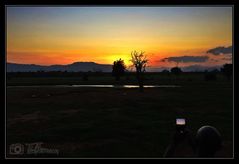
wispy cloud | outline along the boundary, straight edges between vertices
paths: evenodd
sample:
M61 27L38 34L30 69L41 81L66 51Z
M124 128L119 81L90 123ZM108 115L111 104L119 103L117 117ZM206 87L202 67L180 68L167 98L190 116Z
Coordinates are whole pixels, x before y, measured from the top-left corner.
M222 60L228 61L232 61L232 57L226 57L222 58Z
M221 46L219 47L218 47L208 50L207 53L210 53L214 55L227 54L232 54L232 46L226 47Z
M209 57L207 56L179 56L175 57L170 57L162 59L161 62L175 62L188 63L192 62L199 63L200 63L208 61Z

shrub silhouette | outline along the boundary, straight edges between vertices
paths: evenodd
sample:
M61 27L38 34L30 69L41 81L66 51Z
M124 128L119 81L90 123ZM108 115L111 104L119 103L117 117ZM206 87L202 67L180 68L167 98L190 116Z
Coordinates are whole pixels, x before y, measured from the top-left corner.
M171 67L171 71L170 69L171 73L172 73L176 75L178 75L182 73L182 70L178 67L173 67L172 69Z
M124 60L119 59L119 60L114 61L113 66L112 74L116 79L116 81L119 81L120 80L120 76L124 75L126 67L124 63Z
M85 73L83 75L83 81L88 81L88 75L89 74Z
M205 79L207 81L213 81L217 80L217 76L216 72L205 72L204 80Z
M229 81L231 78L233 73L233 69L232 64L224 64L222 68L221 67L221 71L227 78Z
M161 71L163 72L161 73L168 74L169 72L171 72L165 69Z

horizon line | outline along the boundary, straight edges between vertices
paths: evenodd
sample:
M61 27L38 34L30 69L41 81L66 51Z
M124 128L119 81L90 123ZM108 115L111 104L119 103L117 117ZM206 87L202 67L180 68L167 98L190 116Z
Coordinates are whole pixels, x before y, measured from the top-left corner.
M58 66L63 66L70 65L76 63L92 63L102 65L107 65L111 66L114 64L104 64L98 63L91 61L78 61L74 62L66 64L58 64L44 65L40 64L28 63L20 63L10 62L6 62L6 64L12 64L27 65L32 65L43 66L47 66L45 67L60 65ZM169 67L161 66L147 66L149 69L149 67L152 68L171 68L176 67L183 68L193 66L201 66L207 68L219 67L224 65L225 64L233 64L231 63L226 63L217 65L209 66L205 66L198 64L194 64L186 66L180 66L182 67L176 66L167 66ZM131 66L126 66L129 67Z

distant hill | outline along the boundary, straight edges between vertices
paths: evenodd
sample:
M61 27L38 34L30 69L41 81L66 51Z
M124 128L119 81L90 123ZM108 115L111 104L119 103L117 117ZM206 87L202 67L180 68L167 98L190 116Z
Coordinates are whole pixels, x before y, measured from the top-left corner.
M99 64L92 62L76 62L71 64L65 65L54 65L46 66L31 64L21 64L11 63L7 63L7 72L30 72L43 71L47 72L48 71L59 71L78 72L86 72L90 71L94 72L98 71L105 72L111 72L112 70L112 65L104 64Z
M99 64L92 62L76 62L71 64L65 65L54 65L46 66L31 64L21 64L11 63L7 63L7 72L29 72L46 71L44 72L53 71L59 71L78 72L89 72L87 71L96 72L111 72L112 70L112 65L108 64ZM202 72L206 70L210 71L213 70L218 69L219 71L222 66L215 66L207 67L199 65L190 65L192 66L181 67L182 71L185 72ZM148 72L160 72L164 70L169 70L172 68L168 67L147 67L146 70Z

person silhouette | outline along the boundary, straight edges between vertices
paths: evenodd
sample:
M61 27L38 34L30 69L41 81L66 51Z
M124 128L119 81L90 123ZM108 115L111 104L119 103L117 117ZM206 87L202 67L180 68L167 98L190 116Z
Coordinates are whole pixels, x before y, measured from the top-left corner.
M164 157L168 158L169 157L191 157L208 158L212 158L214 157L216 152L221 149L222 143L221 136L219 132L215 127L209 126L208 125L200 128L199 129L196 134L196 137L193 137L192 133L189 129L185 129L184 133L181 133L177 131L174 134L172 143L168 146L165 152ZM186 143L190 148L191 146L191 150L186 150L185 152Z

